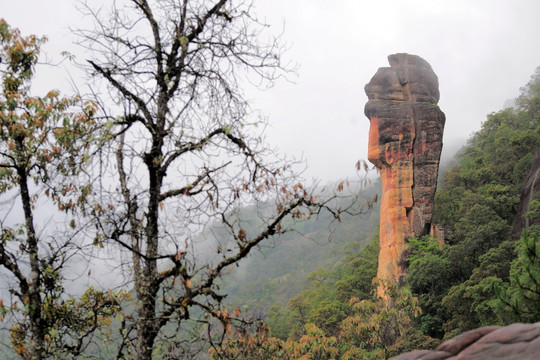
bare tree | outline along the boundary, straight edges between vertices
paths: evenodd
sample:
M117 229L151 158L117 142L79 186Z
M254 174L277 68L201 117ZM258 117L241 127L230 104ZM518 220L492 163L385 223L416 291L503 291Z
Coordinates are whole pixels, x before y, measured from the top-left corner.
M279 160L265 144L257 131L264 122L259 119L250 123L250 109L242 90L242 83L269 86L288 71L281 63L282 48L277 37L266 37L267 27L254 16L251 3L241 1L164 0L160 1L126 0L106 12L87 5L84 10L95 19L95 30L79 30L81 44L92 54L85 67L90 75L107 86L107 91L98 93L103 112L102 156L95 184L101 183L92 212L96 217L96 243L118 246L130 257L123 265L129 270L136 297L133 317L126 317L123 344L116 355L120 358L134 351L136 359L151 359L161 340L178 347L191 339L178 337L178 332L191 319L204 323L219 322L225 332L238 312L222 310L221 303L226 295L220 293L218 279L262 242L286 231L283 220L289 217L305 218L318 213L335 199L335 195L322 198L305 187L286 162ZM215 241L197 242L194 236L209 223L220 223L222 227ZM248 232L241 217L245 205L251 205L251 217L257 216L257 232ZM349 209L328 209L337 217ZM209 338L214 334L209 326Z

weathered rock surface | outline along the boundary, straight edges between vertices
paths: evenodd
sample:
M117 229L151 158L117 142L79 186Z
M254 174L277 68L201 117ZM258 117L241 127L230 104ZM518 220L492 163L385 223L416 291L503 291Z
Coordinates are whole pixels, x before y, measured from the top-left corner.
M369 100L365 107L365 114L370 120L369 145L368 158L379 170L382 182L381 214L380 219L380 248L378 278L400 283L405 282L406 270L404 255L407 249L406 240L411 237L424 236L432 231L432 214L445 120L445 115L437 105L439 98L438 79L428 62L417 56L406 54L395 54L388 57L390 67L380 68L365 88Z
M518 360L527 360L540 359L540 323L533 324L514 324L504 327L493 326L480 328L466 332L441 344L436 351L429 351L425 350L406 353L390 359L394 360L466 360L471 359L480 360L495 359Z
M523 229L527 228L532 225L538 225L538 221L532 223L527 219L525 215L529 209L531 201L535 199L535 197L540 191L540 148L536 153L536 154L528 174L521 190L520 201L520 206L514 222L512 231L513 235L519 238L522 235Z

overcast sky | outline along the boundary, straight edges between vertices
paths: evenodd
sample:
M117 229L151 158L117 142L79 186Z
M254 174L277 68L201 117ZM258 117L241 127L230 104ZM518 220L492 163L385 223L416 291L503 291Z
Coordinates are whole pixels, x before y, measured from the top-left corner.
M407 0L332 0L255 0L257 14L274 25L277 32L285 24L284 40L292 46L285 57L300 64L299 74L294 83L282 82L272 89L252 95L254 107L262 110L271 119L267 137L272 146L291 156L302 157L308 161L307 178L316 177L326 181L353 175L355 161L367 158L368 121L362 112L367 99L363 89L379 67L388 66L386 57L391 53L406 52L421 56L431 64L439 79L441 98L439 105L446 114L445 145L449 149L459 141L464 141L479 128L488 113L500 110L506 100L515 97L540 63L540 0ZM72 37L67 27L78 27L84 20L74 7L75 0L0 0L0 14L11 26L20 28L23 34L45 34L50 39L44 50L50 58L61 59L60 52L64 50L73 51ZM56 88L69 92L68 71L75 74L67 62L57 69L49 67L40 76L40 88L45 89Z

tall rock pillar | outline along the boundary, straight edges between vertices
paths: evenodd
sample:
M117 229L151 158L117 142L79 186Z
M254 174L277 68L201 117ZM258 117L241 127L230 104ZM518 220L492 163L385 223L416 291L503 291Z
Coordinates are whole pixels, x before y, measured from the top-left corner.
M380 222L380 251L377 278L404 284L407 273L405 261L408 238L424 236L432 231L432 216L445 119L445 115L437 105L439 98L438 79L428 62L417 56L406 54L395 54L388 57L390 67L381 67L365 87L369 100L365 107L365 113L370 122L368 159L379 169L382 183L382 190Z

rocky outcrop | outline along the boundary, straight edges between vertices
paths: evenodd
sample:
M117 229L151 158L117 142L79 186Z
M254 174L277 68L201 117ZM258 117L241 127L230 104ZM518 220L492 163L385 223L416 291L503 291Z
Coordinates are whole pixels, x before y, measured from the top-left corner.
M521 190L520 201L520 206L514 222L512 232L514 236L519 238L524 230L530 226L539 224L539 219L534 219L532 222L525 216L529 209L531 202L537 197L540 192L540 148L536 153L536 154L530 169Z
M365 88L369 100L365 107L365 114L370 119L369 146L368 159L377 167L381 175L382 187L380 226L380 251L378 273L378 278L401 283L405 282L406 270L404 259L407 247L406 240L411 237L417 237L433 232L431 220L441 150L445 116L437 105L439 98L438 79L428 62L417 56L406 54L395 54L388 57L390 67L380 68Z
M497 359L516 360L531 360L540 358L540 323L533 324L514 324L504 327L493 326L480 328L466 332L441 344L436 351L429 351L425 350L406 353L390 359L394 360L466 360L470 359L479 360Z

